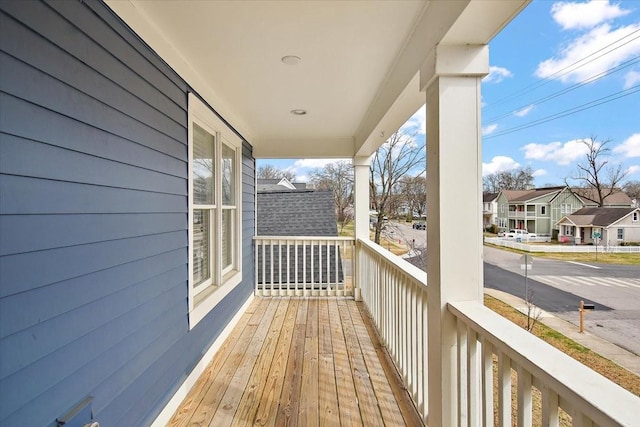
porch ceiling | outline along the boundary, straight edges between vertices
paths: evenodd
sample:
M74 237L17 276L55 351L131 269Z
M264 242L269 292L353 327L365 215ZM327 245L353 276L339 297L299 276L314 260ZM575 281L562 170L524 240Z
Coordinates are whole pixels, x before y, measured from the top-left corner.
M370 154L424 103L424 95L420 93L420 72L438 43L485 44L526 4L527 0L510 1L494 0L445 2L419 0L401 1L183 1L107 0L108 5L154 49L253 145L255 157L350 157ZM302 58L297 65L287 65L280 60L289 54ZM289 112L295 109L306 109L307 115L297 116ZM429 77L428 72L422 76L423 85Z

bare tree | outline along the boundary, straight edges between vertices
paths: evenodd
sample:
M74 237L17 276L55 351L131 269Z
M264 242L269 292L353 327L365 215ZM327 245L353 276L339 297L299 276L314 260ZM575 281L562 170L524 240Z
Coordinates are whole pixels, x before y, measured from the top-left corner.
M381 232L384 224L383 218L389 214L389 204L393 191L400 179L406 176L410 172L414 175L423 173L426 166L426 153L425 146L416 144L415 139L415 134L408 135L398 130L375 152L372 158L370 170L370 195L372 206L377 212L377 220L375 224L375 230L374 241L379 244Z
M624 184L623 189L626 194L633 200L635 200L635 206L640 208L640 181L636 180L637 181L628 181Z
M492 193L497 193L501 190L523 190L532 185L533 183L533 169L529 166L521 168L518 168L511 171L506 171L496 172L483 177L483 183L484 191Z
M323 190L329 190L332 192L336 209L336 215L342 232L347 222L352 219L353 187L354 178L353 171L353 167L349 162L343 161L329 163L323 168L312 171L310 175L310 181L316 189Z
M402 177L397 184L397 193L401 199L407 206L412 214L415 212L418 216L422 216L426 211L426 177L418 175L420 176L412 176Z
M292 182L296 179L296 175L293 171L280 169L273 165L267 164L258 166L257 171L257 179L280 179L285 178L291 182Z
M620 191L619 187L626 174L621 164L607 166L609 162L607 158L611 150L608 146L613 140L609 139L598 142L596 135L590 138L582 140L587 149L585 162L577 164L578 172L577 176L572 178L580 182L582 188L590 189L593 191L580 192L580 196L595 203L600 207L603 206L606 198L613 193Z

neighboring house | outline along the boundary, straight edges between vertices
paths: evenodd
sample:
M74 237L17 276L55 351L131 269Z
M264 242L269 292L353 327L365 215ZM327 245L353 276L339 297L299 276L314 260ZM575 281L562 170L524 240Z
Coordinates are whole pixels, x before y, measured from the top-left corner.
M483 193L483 228L485 229L493 225L497 225L497 221L498 205L497 201L499 193Z
M605 197L603 207L633 207L634 203L627 194L621 190L617 190ZM598 207L598 204L593 200L597 200L597 191L593 188L571 188L571 191L576 194L581 201L584 207Z
M586 207L562 218L558 223L560 231L559 238L560 242L572 242L576 244L592 244L596 243L606 246L615 246L625 243L640 243L640 208Z
M280 179L257 179L257 192L273 191L294 190L303 190L307 188L307 183L295 183L290 182L287 178L282 178Z
M540 235L553 235L554 218L557 214L556 208L558 198L569 190L565 187L548 187L539 189L519 190L501 190L496 199L497 209L497 224L500 229L525 229L532 233ZM563 214L566 209L573 209L572 203L561 197L562 201L561 207ZM557 219L561 218L558 214Z
M559 234L558 221L564 216L575 212L585 207L596 207L595 203L589 200L585 196L593 198L595 193L594 189L571 188L567 186L537 188L526 190L502 190L497 196L497 223L500 229L525 229L532 233L552 236L555 240ZM618 191L605 198L605 207L631 207L632 203L628 196L620 191Z
M257 198L257 235L262 236L338 236L334 200L331 191L299 190L278 191L274 190L258 191Z

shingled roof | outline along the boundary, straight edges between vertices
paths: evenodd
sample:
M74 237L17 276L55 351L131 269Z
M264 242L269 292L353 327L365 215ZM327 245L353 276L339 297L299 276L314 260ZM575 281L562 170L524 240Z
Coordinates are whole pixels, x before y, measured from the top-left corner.
M628 195L621 190L615 190L613 193L604 198L604 204L606 206L631 207L633 204ZM592 188L571 188L571 191L575 193L583 202L586 206L594 206L597 204L592 200L598 200L596 189Z
M583 208L563 218L560 222L561 222L566 218L575 225L580 226L590 226L607 227L634 211L636 208L588 207L587 208Z
M503 190L502 192L506 197L508 202L526 202L542 196L546 195L550 193L558 192L562 191L566 187L560 186L556 187L551 187L541 188L526 190Z
M264 236L337 236L337 224L333 197L330 191L296 190L292 191L281 191L257 192L257 234Z

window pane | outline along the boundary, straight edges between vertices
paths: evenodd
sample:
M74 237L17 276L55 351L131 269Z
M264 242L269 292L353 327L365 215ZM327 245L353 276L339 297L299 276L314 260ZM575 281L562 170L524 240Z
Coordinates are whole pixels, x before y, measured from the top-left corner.
M214 204L213 191L215 184L213 170L213 158L214 136L209 133L195 123L193 123L193 160L192 164L193 194L193 204Z
M235 150L222 143L222 205L235 205Z
M234 220L235 210L227 209L223 209L222 214L222 259L223 269L233 265L234 249L233 243L234 235L234 226L235 222Z
M210 264L210 258L211 254L210 247L210 225L209 210L193 210L193 217L193 286L195 287L211 277Z

